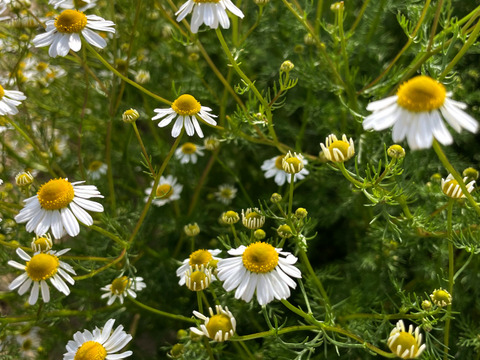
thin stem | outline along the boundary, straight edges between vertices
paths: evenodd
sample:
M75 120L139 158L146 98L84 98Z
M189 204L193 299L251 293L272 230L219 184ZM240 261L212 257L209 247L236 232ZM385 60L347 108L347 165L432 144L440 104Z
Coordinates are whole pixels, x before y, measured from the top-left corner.
M439 19L442 7L443 7L443 0L439 0L437 4L437 7L430 35L429 41L427 46L427 50L425 51L429 52L433 44L436 31L438 24Z
M252 340L260 338L264 338L272 336L276 336L287 333L301 331L311 331L318 330L318 327L314 325L302 325L300 326L294 326L286 327L279 329L274 329L267 331L246 335L240 336L236 336L230 339L230 341L245 341Z
M447 231L448 251L449 255L448 256L449 269L448 274L448 291L453 297L454 273L454 251L452 239L452 215L453 211L454 199L450 198L449 200L447 212ZM448 360L449 344L449 336L451 320L450 316L448 316L445 322L444 339L444 360ZM452 310L452 306L451 304L447 306L447 313L450 315Z
M198 309L199 312L203 314L203 304L202 300L201 293L203 293L203 291L197 291L196 293L197 297Z
M143 143L142 139L135 122L133 122L132 125L136 136L140 146L145 159L146 160L149 167L149 169L153 177L155 177L155 172L152 165L150 161L150 159Z
M189 318L182 315L179 315L173 314L159 310L144 304L135 299L131 297L128 297L129 300L136 305L148 311L158 315L176 320L184 321L186 322L195 324L196 322L193 318Z
M370 1L371 0L365 0L363 3L361 8L352 26L349 30L349 34L353 34L353 33L360 22Z
M290 215L292 214L293 202L294 184L295 174L291 174L290 176L289 193L288 213L288 215Z
M76 281L77 281L86 279L94 277L94 276L116 264L122 260L126 254L126 249L123 249L120 255L112 261L104 266L97 269L88 273L88 274L81 276L76 276L72 278Z
M111 239L121 246L123 248L124 248L128 247L128 243L123 240L114 234L100 227L95 225L90 225L89 228Z

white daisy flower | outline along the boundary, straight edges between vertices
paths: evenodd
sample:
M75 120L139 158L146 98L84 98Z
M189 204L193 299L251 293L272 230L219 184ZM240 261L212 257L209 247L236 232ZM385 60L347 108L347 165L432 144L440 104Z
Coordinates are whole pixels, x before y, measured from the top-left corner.
M412 325L410 325L407 333L403 320L399 320L394 328L391 332L389 337L387 343L391 351L397 356L403 359L411 359L418 358L426 348L426 344L422 344L422 334L420 334L420 330L417 326L414 331Z
M93 219L85 210L96 212L103 212L105 208L100 204L87 199L94 197L104 198L95 186L91 185L81 185L84 181L70 183L67 179L59 178L53 179L43 184L39 189L36 195L24 200L26 206L14 217L17 223L26 223L26 229L29 233L33 231L38 235L44 235L50 228L55 239L61 238L66 233L73 237L80 233L79 221L87 226L93 225Z
M442 178L441 185L443 193L448 196L452 198L462 198L466 197L458 183L454 178L452 174L449 174L446 179ZM468 178L464 176L463 181L469 193L473 191L475 183L475 179L467 183Z
M57 16L55 20L50 20L46 22L46 32L36 36L33 40L34 47L42 47L50 45L49 54L51 57L62 56L66 56L70 50L77 52L81 49L82 44L80 34L84 37L87 42L92 45L99 48L104 48L107 44L104 38L97 34L93 30L115 33L115 24L111 21L106 20L96 15L86 15L78 10L67 9Z
M177 159L179 159L181 164L185 164L189 163L196 164L198 157L199 156L203 156L204 154L203 150L204 148L203 146L195 145L196 144L190 142L186 142L174 152Z
M76 9L80 11L84 11L92 8L96 6L97 0L49 0L49 4L54 6L55 9L60 8L58 7L65 9Z
M172 120L176 119L171 135L175 138L179 136L183 127L184 127L188 136L193 136L196 132L199 137L203 138L203 133L198 122L199 119L213 126L217 124L213 118L218 116L209 113L212 109L201 105L192 95L187 94L183 94L174 101L169 109L153 109L158 114L152 118L152 120L163 119L158 125L160 127L164 127L170 124Z
M190 24L192 33L197 33L200 26L203 23L213 29L217 29L219 24L225 29L230 28L230 22L226 10L228 10L238 17L243 18L244 16L243 12L233 4L231 0L189 0L183 4L175 14L178 15L176 20L179 22L183 20L193 10L191 25Z
M344 133L341 140L337 139L336 135L331 134L325 139L325 144L321 143L320 145L323 153L326 159L333 162L344 162L348 160L353 157L355 153L354 144L352 138L348 139Z
M95 160L88 165L87 173L90 177L93 180L97 180L107 173L108 167L109 166L101 161Z
M113 280L111 284L108 285L101 288L101 290L107 292L100 297L103 299L108 297L107 305L113 304L118 297L121 304L123 304L125 296L129 296L136 299L136 295L135 291L140 291L144 289L146 285L143 281L142 277L129 278L126 276L122 276Z
M216 256L222 252L218 249L211 250L201 249L195 251L191 253L189 257L183 261L181 266L177 269L176 274L179 278L179 285L182 286L186 283L185 280L185 274L190 268L195 266L200 267L209 267L209 264L215 263L221 259Z
M9 290L14 290L18 288L19 295L25 294L31 288L30 296L28 301L31 306L37 302L40 289L44 304L50 301L50 294L49 287L46 280L50 280L51 284L59 291L69 296L70 290L64 280L73 285L75 281L67 272L74 274L76 273L71 266L59 260L59 257L71 249L66 249L56 252L57 251L38 252L31 256L27 254L23 249L17 248L16 252L19 257L27 263L25 265L12 260L8 261L9 265L25 272L12 281L9 286Z
M289 184L291 180L291 175L286 173L283 169L282 164L283 158L286 156L281 155L265 160L261 166L261 169L265 172L264 176L268 179L273 177L275 182L279 186L285 185L286 180ZM309 171L304 167L302 170L294 175L294 182L298 180L303 180L308 173L309 175ZM308 164L308 161L304 158L302 159L304 166Z
M126 358L133 354L131 350L121 353L117 353L131 341L132 337L123 330L123 326L119 325L112 333L112 330L115 320L109 319L102 330L95 328L91 333L89 330L79 331L73 335L73 339L68 342L66 346L67 351L63 356L63 360L86 360L97 359L116 360Z
M162 206L170 202L180 199L180 195L183 189L183 185L177 183L177 179L171 175L165 177L161 176L159 183L155 192L155 197L152 203L157 206ZM150 187L145 190L145 194L150 195L154 182L152 182ZM145 199L145 203L148 199L148 196Z
M226 341L233 336L236 330L236 320L231 312L230 312L226 306L224 310L221 305L216 305L216 314L214 314L212 308L209 308L210 317L207 317L197 311L193 311L193 314L198 318L204 321L204 324L200 324L200 329L193 327L189 330L200 336L205 336L218 342L222 342Z
M275 299L279 300L288 298L290 295L290 288L296 289L296 283L290 277L301 278L301 271L293 265L297 262L297 258L289 252L283 252L282 249L278 249L267 243L261 242L251 243L247 248L243 245L236 249L232 249L227 252L236 257L225 259L221 259L217 265L218 276L219 280L224 281L223 286L226 291L231 291L236 289L235 298L242 299L247 302L251 300L255 292L259 304L264 305L269 303Z
M377 101L371 102L366 109L374 112L364 119L363 126L365 130L373 129L379 131L393 126L392 136L393 142L399 142L406 138L412 150L431 148L434 138L444 145L453 144L453 139L441 117L445 118L451 127L460 133L462 128L476 134L478 128L478 122L464 111L466 104L451 99L444 86L435 80L427 76L421 75L411 79L400 86L396 95Z
M21 101L26 99L26 96L21 91L9 90L5 90L0 84L0 115L14 115L18 113L17 106L21 104Z
M233 185L227 184L223 184L219 186L218 191L214 193L215 196L218 201L221 202L226 205L229 205L236 196L237 190Z

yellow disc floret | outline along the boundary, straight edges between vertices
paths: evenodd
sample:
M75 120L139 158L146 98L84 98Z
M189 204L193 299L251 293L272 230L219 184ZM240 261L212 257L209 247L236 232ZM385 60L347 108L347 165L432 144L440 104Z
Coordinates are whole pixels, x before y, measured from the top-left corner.
M283 168L282 164L284 156L282 155L281 155L277 157L275 161L275 167L280 170L283 170Z
M190 116L195 115L200 112L201 108L200 103L192 96L188 94L183 94L174 101L171 106L174 111L178 114L183 116L187 115Z
M77 351L75 355L74 360L103 360L107 357L107 352L105 348L99 343L95 341L88 341L83 343Z
M40 253L33 256L30 261L27 262L25 269L28 276L34 281L38 281L45 280L55 275L58 269L59 265L59 260L55 255L43 253Z
M182 145L181 150L184 154L193 154L196 152L197 148L198 147L194 144L190 142L186 142L186 143Z
M273 270L277 265L279 256L277 252L273 246L269 244L261 242L257 242L248 246L245 250L242 256L244 266L248 270L255 273L267 273Z
M0 84L0 100L2 99L5 93L4 90L4 89Z
M129 282L129 280L127 276L123 276L114 280L113 281L111 285L111 292L114 294L119 295L124 293L127 286L128 286Z
M213 256L212 255L208 250L202 249L191 253L189 262L190 266L195 267L193 266L198 265L200 267L202 265L207 266L209 262L213 260Z
M408 349L409 351L409 355L413 356L407 358L414 358L413 354L417 353L419 348L417 340L415 339L413 335L405 331L401 331L395 339L389 343L389 347L393 353L394 353L398 356L402 356L403 352ZM398 349L401 349L399 353Z
M413 78L399 86L397 93L398 99L397 101L398 105L412 112L427 112L438 109L443 105L446 98L446 89L441 83L427 76L422 75Z
M211 316L206 327L207 330L210 338L214 339L216 334L220 331L224 334L229 332L234 329L233 328L230 317L224 314L218 314Z
M68 180L61 178L53 179L42 185L37 193L37 197L41 207L47 210L58 210L67 207L74 198L74 190L72 184Z
M75 10L67 9L62 12L55 20L54 24L58 32L63 33L78 33L86 27L87 23L87 19L86 15L82 12Z
M156 196L162 198L166 199L170 198L173 194L174 191L172 186L169 184L162 184L158 186L156 190Z

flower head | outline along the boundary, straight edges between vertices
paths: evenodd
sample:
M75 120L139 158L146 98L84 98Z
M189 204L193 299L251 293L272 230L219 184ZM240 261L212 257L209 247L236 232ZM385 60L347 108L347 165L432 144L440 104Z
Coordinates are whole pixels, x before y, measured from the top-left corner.
M243 245L236 249L229 250L228 253L234 257L220 260L217 265L218 277L221 281L224 281L223 286L227 292L236 289L235 298L242 299L247 302L251 300L255 292L259 304L263 305L267 304L275 299L279 300L288 298L290 295L290 288L296 288L296 284L290 277L301 278L301 271L293 265L297 262L297 258L289 252L283 252L282 249L278 249L267 243L261 242L255 242L246 247Z
M175 151L176 158L180 160L180 163L183 164L189 163L196 164L198 157L199 156L203 156L204 154L203 150L204 148L203 146L199 146L194 144L190 142L186 142Z
M224 223L229 224L233 224L237 223L240 219L239 215L237 212L230 210L223 213L221 218Z
M257 208L248 208L246 211L242 210L242 222L244 226L250 229L254 230L260 228L264 225L265 221L265 216L261 214L260 210Z
M214 193L216 199L226 205L229 205L236 196L237 190L233 185L227 184L223 184L219 186L218 191Z
M344 162L352 158L355 153L354 144L352 138L348 139L344 133L342 139L338 140L334 134L330 134L325 141L325 146L322 142L320 145L322 149L324 155L327 160L334 162Z
M441 184L443 193L451 198L459 198L466 197L457 181L454 178L452 174L449 174L446 179L442 179ZM468 178L464 176L463 180L469 193L473 192L475 180L473 180L466 184Z
M137 110L133 109L128 109L130 110L126 110L122 115L122 120L127 123L132 123L136 121L140 116Z
M63 360L93 360L116 359L121 359L126 358L132 355L132 351L126 351L121 354L117 353L131 341L132 337L124 331L122 325L119 326L112 332L113 327L115 320L110 318L106 323L102 330L95 328L91 333L89 330L79 331L73 335L73 340L68 341L66 348L67 352L63 356Z
M192 291L201 291L206 289L210 284L212 280L212 271L210 267L203 264L199 266L198 265L192 266L191 265L184 275L185 283L188 289Z
M65 9L77 9L80 11L84 11L91 8L95 7L96 5L97 0L49 0L49 4L54 6L55 10L59 7Z
M226 10L228 10L238 17L243 18L244 16L243 12L234 5L231 0L187 0L174 15L178 15L176 20L179 22L183 20L193 10L191 25L191 29L192 33L197 33L200 26L203 23L213 29L217 29L219 24L225 29L230 28L230 22Z
M284 171L283 166L283 161L284 155L281 155L265 160L260 168L265 172L264 176L268 179L273 177L275 182L279 186L285 185L286 180L289 184L291 180L291 176ZM294 178L294 182L298 180L302 180L310 173L307 169L303 167L301 171L295 174ZM303 166L307 165L308 161L302 157Z
M189 237L193 237L199 234L200 232L200 228L197 223L192 223L184 226L184 230L185 234Z
M21 104L21 101L26 99L26 96L21 91L9 90L4 89L0 84L0 115L14 115L18 113L17 106Z
M396 144L392 145L387 149L387 155L392 158L396 159L400 159L404 157L405 157L405 150L400 145Z
M209 308L210 317L207 317L197 311L193 311L193 314L198 318L204 321L204 324L200 324L200 329L193 327L189 328L192 332L198 335L203 335L218 342L226 341L233 336L236 330L236 321L232 313L231 313L226 306L224 310L221 305L216 305L216 314L214 314L212 308Z
M45 235L39 236L34 237L31 243L31 247L34 252L45 252L49 251L52 247L53 246L53 242L50 234L46 233Z
M107 173L108 169L108 165L99 160L95 160L89 163L88 167L87 172L91 179L93 180L97 180Z
M99 48L104 48L107 44L104 38L97 34L93 30L115 33L114 24L112 21L108 21L96 15L86 15L82 12L74 9L66 9L53 20L46 21L46 32L36 36L33 40L34 47L42 47L50 45L49 54L51 57L62 56L66 56L70 50L77 52L81 49L82 43L80 33L88 43Z
M410 325L407 333L403 321L399 320L394 328L391 332L389 337L387 343L391 351L397 356L403 359L413 359L419 357L424 350L426 346L425 344L422 344L422 336L419 327L416 327L414 331L412 325Z
M399 142L406 138L412 150L431 148L434 138L444 145L450 145L454 140L443 122L442 117L459 133L463 128L475 134L478 129L478 122L464 111L466 104L452 100L443 85L430 77L422 75L411 79L400 86L396 95L377 101L371 102L366 109L374 112L364 119L363 126L365 130L373 129L379 131L393 126L392 137L394 142Z
M151 202L157 206L162 206L170 202L180 199L180 195L183 189L183 185L177 183L177 179L171 175L165 177L161 176L159 183L155 192L155 199ZM152 188L151 186L145 190L146 195L150 195ZM145 199L147 202L148 196ZM152 186L154 184L152 181Z
M220 145L220 142L218 138L214 136L208 136L208 137L204 139L204 146L206 150L213 151L217 149Z
M50 294L49 287L46 280L49 280L52 285L59 291L69 296L70 290L64 280L73 285L75 281L72 278L67 272L74 274L76 273L71 266L59 260L59 257L71 249L65 249L57 252L53 251L41 252L36 252L32 257L20 248L17 248L16 252L19 257L27 263L25 265L12 260L8 261L9 265L25 272L13 280L9 286L9 290L14 290L18 288L19 295L23 295L31 288L30 296L28 301L31 306L37 302L40 289L44 303L50 302Z
M120 299L119 300L122 305L126 296L131 296L132 298L136 298L136 294L135 291L140 291L144 289L147 285L143 282L143 278L141 277L130 278L126 276L122 276L113 280L112 283L101 288L102 291L107 292L100 297L103 298L108 298L107 305L110 305L114 303L116 299Z
M94 197L104 198L94 185L81 185L84 181L70 183L68 179L60 178L56 178L44 183L39 189L36 195L24 200L26 206L14 217L17 223L26 223L26 229L29 233L33 231L38 235L44 235L50 228L55 239L59 239L66 233L73 237L79 234L79 221L88 226L93 225L93 219L85 210L96 212L103 212L105 208L100 204L87 199Z
M290 151L283 157L282 162L282 167L285 172L289 174L297 174L301 172L304 168L305 164L303 155L295 153L292 154Z
M213 118L217 116L209 113L212 109L201 105L192 95L187 94L183 94L174 101L169 109L153 109L158 114L152 118L152 120L163 119L158 125L160 127L164 127L170 124L173 119L176 119L171 135L175 138L179 136L184 126L188 136L193 136L196 132L199 137L203 138L203 133L198 122L200 120L214 126L217 124Z
M15 181L17 186L22 187L30 185L33 182L34 178L30 172L28 171L18 173L15 177Z
M439 289L434 290L432 294L430 294L430 297L432 301L436 306L441 307L447 306L452 304L452 297L450 293L446 290L441 288Z
M189 257L183 261L181 266L177 269L176 274L179 278L179 285L182 286L185 284L185 274L191 267L194 269L203 267L206 268L211 267L211 263L215 263L220 260L217 256L222 251L218 249L211 250L201 249L195 251L191 253Z

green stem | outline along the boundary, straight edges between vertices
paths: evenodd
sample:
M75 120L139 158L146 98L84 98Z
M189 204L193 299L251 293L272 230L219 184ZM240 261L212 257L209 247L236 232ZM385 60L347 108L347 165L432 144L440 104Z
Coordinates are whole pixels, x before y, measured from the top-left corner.
M123 240L114 234L100 227L95 225L90 225L89 228L111 239L121 246L123 248L124 248L128 247L128 243Z
M203 314L203 304L201 295L202 291L197 291L196 293L197 297L198 309L199 312Z
M145 159L146 160L149 167L149 169L153 177L155 177L155 172L152 165L150 161L150 159L143 143L142 139L135 122L133 122L132 125L136 136L140 146Z
M364 183L357 180L353 178L351 174L347 171L343 162L338 162L340 163L336 163L344 176L344 177L357 187L359 188L363 188L365 187Z
M184 321L187 322L195 324L196 322L193 318L189 318L182 315L179 315L173 314L156 309L142 303L135 299L131 297L128 297L129 300L136 305L148 311L158 315L176 320Z
M267 331L246 335L233 337L230 341L245 341L268 337L275 336L287 333L301 331L311 331L318 330L318 327L314 325L303 325L299 326L294 326L286 327L279 329L274 329Z
M102 267L90 272L86 275L78 276L73 277L74 280L77 281L86 279L94 277L94 276L116 264L122 260L126 254L126 249L123 249L123 250L119 256L112 261Z
M448 258L449 267L448 276L448 291L452 297L453 296L454 274L454 252L452 234L452 219L453 207L455 200L451 198L449 200L447 212L447 230L448 252L449 253ZM451 320L450 316L448 316L445 322L444 339L444 360L448 360L449 344L449 336ZM451 304L447 306L447 311L448 315L451 315L452 305Z
M295 174L291 174L289 188L289 196L288 211L288 215L289 217L292 213L293 203L294 183Z

